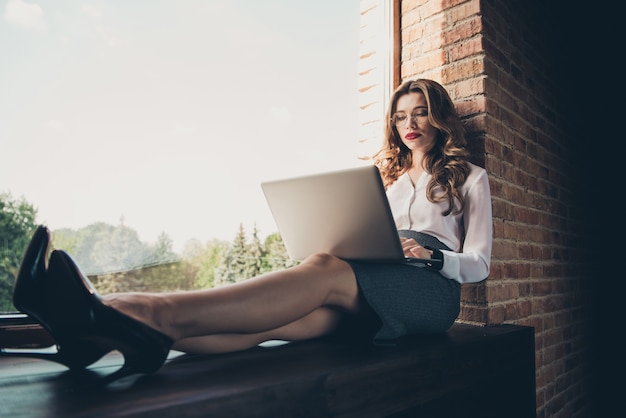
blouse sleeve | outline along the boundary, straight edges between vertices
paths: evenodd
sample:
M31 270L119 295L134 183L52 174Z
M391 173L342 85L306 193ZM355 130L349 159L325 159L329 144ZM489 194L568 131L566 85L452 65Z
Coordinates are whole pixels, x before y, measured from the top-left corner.
M474 182L468 187L462 220L464 224L465 233L460 252L448 251L442 251L444 258L444 265L440 272L444 277L456 280L462 283L473 283L481 281L487 278L489 273L492 247L492 211L490 190L486 170L481 170Z

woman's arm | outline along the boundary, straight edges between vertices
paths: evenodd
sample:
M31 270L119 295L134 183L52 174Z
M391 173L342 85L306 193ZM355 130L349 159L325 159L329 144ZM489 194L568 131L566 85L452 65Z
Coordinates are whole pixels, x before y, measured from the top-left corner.
M440 273L445 277L456 280L462 283L470 283L482 281L488 277L489 272L492 247L492 233L493 235L491 197L488 179L486 171L482 170L474 182L470 185L467 193L463 217L465 232L465 238L460 252L442 251L444 255L444 264Z

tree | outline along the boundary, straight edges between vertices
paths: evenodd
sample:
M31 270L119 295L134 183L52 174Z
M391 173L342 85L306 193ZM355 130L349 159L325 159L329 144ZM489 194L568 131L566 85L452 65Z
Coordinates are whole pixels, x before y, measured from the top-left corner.
M262 244L255 224L250 242L241 223L232 243L216 240L209 241L205 246L199 240L190 240L185 247L182 258L174 252L171 238L163 231L154 245L141 242L136 231L121 222L117 227L101 222L97 222L77 230L63 228L52 231L53 247L67 251L74 259L83 273L87 275L101 293L132 291L159 291L214 287L247 279L263 273L296 265L298 261L290 260L279 234L271 234ZM12 291L23 253L36 227L35 219L36 210L24 200L14 200L9 194L1 194L0 202L0 311L14 310L12 303Z
M213 240L208 242L204 251L199 257L195 259L199 265L199 269L197 274L195 286L197 288L211 288L216 286L216 275L224 261L221 256L226 253L229 247L229 243L224 241L217 240ZM189 262L186 258L184 262Z
M108 237L99 239L94 246L94 252L93 257L97 263L98 270L102 272L127 270L139 267L143 265L146 259L147 251L146 245L141 242L136 231L120 223L111 233Z
M53 243L56 248L61 248L71 254L83 273L89 275L97 289L102 293L132 291L170 289L167 283L177 276L178 266L171 263L178 258L173 252L171 239L164 233L160 235L155 247L140 241L136 231L120 222L117 227L100 222L96 222L76 231L67 228L55 230L53 236ZM159 269L152 269L159 262L164 262L169 265ZM158 260L158 258L167 258L167 260Z
M231 246L222 254L223 264L217 270L215 276L215 284L218 286L234 283L250 277L247 275L248 271L246 258L248 249L245 232L242 224L240 224L239 229Z
M55 248L61 249L71 254L75 254L80 239L79 235L75 230L68 228L62 228L53 231L52 241Z
M258 230L255 223L252 235L251 243L249 244L247 254L247 269L246 278L254 277L264 272L263 267L263 261L266 252L263 246L258 237Z
M176 254L173 250L173 241L169 235L163 232L157 237L157 241L153 249L151 258L153 263L164 262L170 262L178 258Z
M54 230L53 237L53 244L55 248L63 249L71 255L84 273L91 274L102 271L98 265L96 245L99 241L108 239L116 227L102 222L96 222L76 231L72 229L66 228ZM69 244L66 248L65 244Z
M37 213L36 209L23 198L17 200L7 193L2 193L0 197L0 306L0 312L15 311L12 301L12 291L22 258L37 225L35 221Z
M271 271L280 270L297 265L299 262L290 258L279 233L274 233L267 237L264 244L265 251L264 264L264 271Z

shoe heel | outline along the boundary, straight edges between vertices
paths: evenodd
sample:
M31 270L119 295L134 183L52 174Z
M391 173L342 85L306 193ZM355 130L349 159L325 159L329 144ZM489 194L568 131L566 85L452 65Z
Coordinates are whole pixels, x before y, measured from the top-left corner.
M124 366L111 379L118 379L133 373L154 373L164 364L174 341L166 335L102 303L101 298L88 280L80 271L70 256L62 250L56 250L51 254L49 270L51 287L48 293L49 310L54 313L55 326L62 340L78 341L84 344L88 343L106 351L118 350L124 357Z

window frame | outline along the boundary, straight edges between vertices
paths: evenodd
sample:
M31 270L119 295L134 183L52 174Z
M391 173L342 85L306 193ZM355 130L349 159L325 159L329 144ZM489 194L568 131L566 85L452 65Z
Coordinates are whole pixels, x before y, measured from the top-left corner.
M22 312L0 313L0 349L39 348L52 347L55 343L54 339L37 320ZM388 68L383 72L386 79L381 83L388 97L391 93L401 82L401 4L400 0L378 0L379 6L384 10L386 34L391 44L386 53L390 59L384 66ZM384 110L380 119L384 118Z

